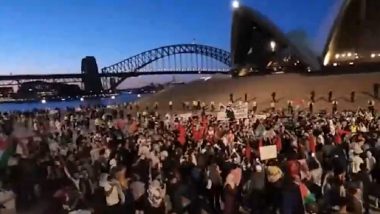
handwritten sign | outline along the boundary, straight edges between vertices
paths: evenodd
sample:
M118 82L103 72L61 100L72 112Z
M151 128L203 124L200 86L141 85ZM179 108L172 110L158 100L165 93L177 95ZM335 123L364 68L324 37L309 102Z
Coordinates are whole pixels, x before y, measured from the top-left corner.
M232 108L234 113L235 119L243 119L248 118L248 105L244 104L235 106Z
M272 145L268 146L263 146L259 148L260 155L260 159L263 160L265 160L277 158L277 150L276 145Z

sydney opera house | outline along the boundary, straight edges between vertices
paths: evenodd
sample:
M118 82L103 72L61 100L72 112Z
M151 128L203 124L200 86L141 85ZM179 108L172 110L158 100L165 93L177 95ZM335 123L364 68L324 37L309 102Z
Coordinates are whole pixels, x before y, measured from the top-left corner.
M248 73L277 72L339 72L343 71L356 72L380 71L380 0L344 0L328 34L322 53L316 54L307 47L296 40L290 38L283 32L270 20L254 9L243 6L236 7L234 11L231 40L231 47L232 59L234 67L234 74L243 75Z

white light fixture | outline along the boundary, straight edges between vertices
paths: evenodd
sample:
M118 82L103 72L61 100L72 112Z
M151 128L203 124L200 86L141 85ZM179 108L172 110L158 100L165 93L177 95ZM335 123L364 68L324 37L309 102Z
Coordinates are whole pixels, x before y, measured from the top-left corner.
M270 47L273 53L275 51L276 47L276 42L274 41L270 41Z
M351 57L352 55L351 51L350 53L349 51L347 54L348 57Z
M141 96L141 94L138 94L137 97L140 98Z
M42 104L45 104L46 102L45 98L44 100L43 98L41 101Z
M337 63L333 63L333 66L336 67L337 65Z
M355 62L350 62L349 65L353 65L354 63Z
M80 101L82 101L83 103L84 99L83 96L82 98L81 96Z
M116 98L113 94L111 97L111 99L115 99Z
M340 54L335 54L335 58L338 59L340 58Z
M62 97L61 101L65 101L67 99L63 98Z
M375 58L376 56L376 54L372 53L371 56L371 58Z
M199 79L204 79L202 80L207 81L213 77L209 76L207 77L202 77Z
M346 56L345 52L344 54L341 55L344 59Z
M233 0L232 3L232 8L236 9L240 7L240 2L237 0Z

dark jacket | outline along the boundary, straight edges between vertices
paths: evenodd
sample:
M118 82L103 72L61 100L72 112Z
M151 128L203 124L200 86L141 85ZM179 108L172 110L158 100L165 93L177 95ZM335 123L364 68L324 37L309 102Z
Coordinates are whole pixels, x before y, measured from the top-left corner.
M300 190L298 186L294 183L289 183L284 186L282 198L282 214L304 214L305 212L303 204L303 202Z

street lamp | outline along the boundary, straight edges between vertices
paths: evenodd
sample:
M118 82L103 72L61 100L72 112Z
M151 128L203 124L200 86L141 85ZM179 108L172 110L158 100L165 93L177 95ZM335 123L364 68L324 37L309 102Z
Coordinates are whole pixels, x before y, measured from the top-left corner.
M235 10L236 9L240 7L240 3L239 0L233 0L232 2L232 6Z

